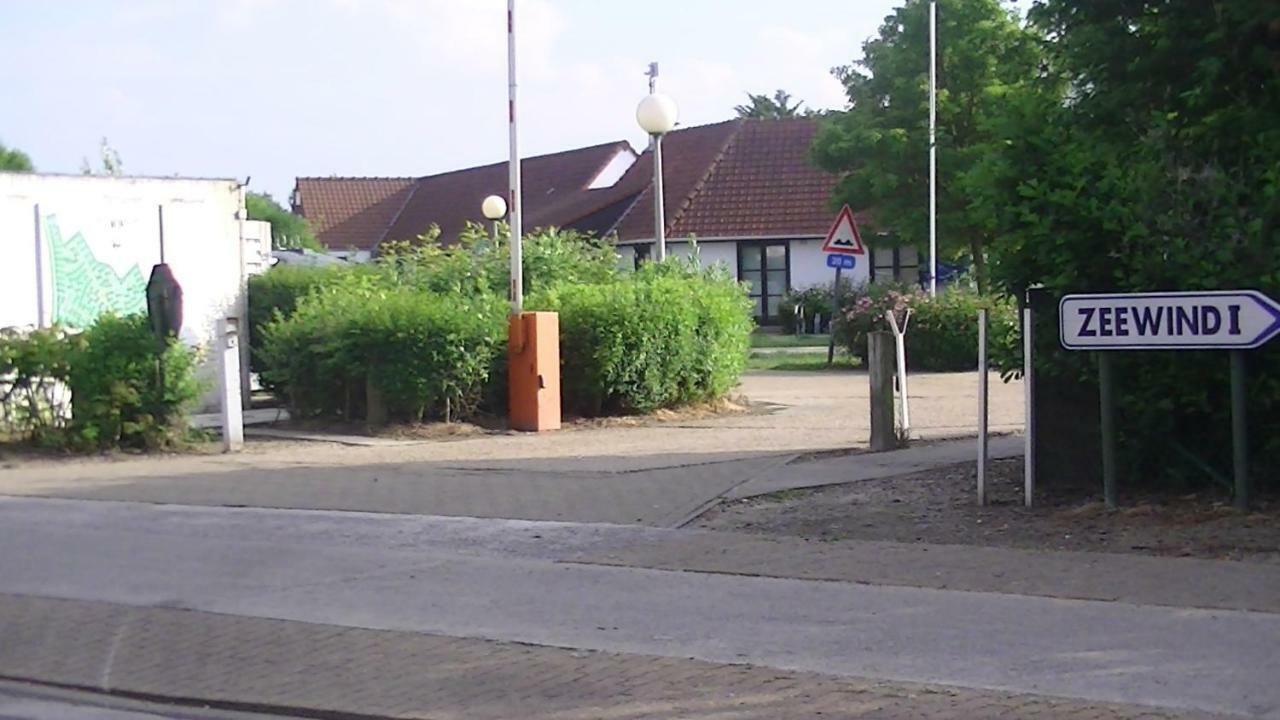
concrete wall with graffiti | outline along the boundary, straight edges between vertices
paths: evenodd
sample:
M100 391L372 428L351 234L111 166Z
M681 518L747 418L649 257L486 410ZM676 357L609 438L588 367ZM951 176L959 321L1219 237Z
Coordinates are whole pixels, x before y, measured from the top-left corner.
M262 264L261 224L244 222L243 190L236 181L156 178L126 178L0 173L0 327L58 325L82 329L103 313L129 314L146 311L145 287L152 267L163 259L170 265L184 293L184 321L181 338L192 345L208 349L213 339L215 324L220 317L245 318L246 274Z

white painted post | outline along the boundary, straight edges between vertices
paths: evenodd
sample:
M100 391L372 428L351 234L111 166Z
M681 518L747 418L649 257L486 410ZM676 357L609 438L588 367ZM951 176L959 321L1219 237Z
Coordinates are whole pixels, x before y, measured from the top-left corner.
M906 356L905 351L905 335L912 309L908 308L900 329L892 310L886 310L886 317L892 330L895 340L898 386L900 398L902 434L904 438L909 437L910 427Z
M1034 429L1034 378L1033 347L1034 341L1033 314L1029 302L1023 311L1023 344L1024 364L1023 381L1025 406L1024 415L1024 505L1031 508L1033 503L1035 480L1035 461L1034 450L1035 446Z
M988 320L986 308L981 308L978 317L978 448L977 471L977 492L979 505L983 506L987 505L986 490L986 475L988 463L988 355L987 332Z
M235 452L241 450L244 442L243 417L241 399L238 318L220 318L216 324L215 352L218 357L219 379L219 387L223 448L225 452Z

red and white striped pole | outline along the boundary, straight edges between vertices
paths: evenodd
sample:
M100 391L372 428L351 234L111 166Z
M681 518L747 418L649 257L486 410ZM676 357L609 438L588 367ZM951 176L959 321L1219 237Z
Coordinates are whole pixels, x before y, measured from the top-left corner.
M510 155L509 164L509 196L508 203L511 252L510 282L511 315L518 315L522 312L523 298L522 252L521 166L518 150L517 115L516 47L515 36L515 0L508 0L507 20L508 40L509 114Z

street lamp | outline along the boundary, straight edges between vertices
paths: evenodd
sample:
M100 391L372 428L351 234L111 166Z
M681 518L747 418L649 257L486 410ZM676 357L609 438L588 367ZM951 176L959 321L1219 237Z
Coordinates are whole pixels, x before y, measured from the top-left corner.
M507 214L507 205L505 200L502 196L496 195L488 195L482 202L481 210L485 218L492 222L493 238L496 241L498 234L498 222Z
M662 158L662 136L674 128L678 118L678 107L673 99L662 93L652 92L639 103L636 112L636 117L640 127L652 137L653 144L655 233L656 247L656 258L660 263L666 256L663 181Z

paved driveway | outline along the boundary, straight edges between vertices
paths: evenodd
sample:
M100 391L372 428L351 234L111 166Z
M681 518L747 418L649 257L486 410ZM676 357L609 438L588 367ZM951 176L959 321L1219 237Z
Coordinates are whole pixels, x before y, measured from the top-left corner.
M637 427L578 427L555 433L482 435L454 441L383 442L357 447L325 442L256 442L239 455L131 457L105 461L100 458L15 463L0 469L0 494L184 504L342 510L676 526L741 484L767 489L853 480L873 469L878 474L908 472L970 456L968 448L912 460L909 467L884 462L884 456L799 465L784 465L798 454L864 446L868 432L866 375L857 373L775 373L748 374L741 390L755 404L752 413L648 423ZM911 379L916 436L934 438L973 433L974 375L920 375ZM1021 427L1020 387L995 384L992 417L996 430Z

